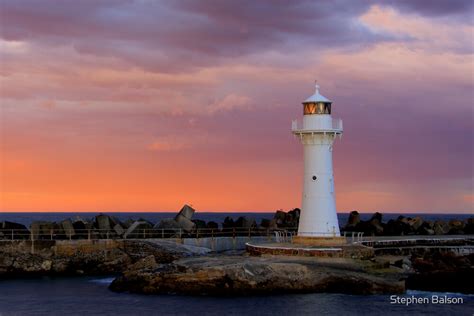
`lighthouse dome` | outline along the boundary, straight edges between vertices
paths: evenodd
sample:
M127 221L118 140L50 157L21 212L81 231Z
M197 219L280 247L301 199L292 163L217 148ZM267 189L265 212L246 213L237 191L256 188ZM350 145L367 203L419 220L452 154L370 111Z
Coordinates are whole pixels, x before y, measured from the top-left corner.
M315 87L316 87L315 93L306 99L303 103L317 103L321 102L326 103L331 103L332 101L320 94L320 87L317 83Z

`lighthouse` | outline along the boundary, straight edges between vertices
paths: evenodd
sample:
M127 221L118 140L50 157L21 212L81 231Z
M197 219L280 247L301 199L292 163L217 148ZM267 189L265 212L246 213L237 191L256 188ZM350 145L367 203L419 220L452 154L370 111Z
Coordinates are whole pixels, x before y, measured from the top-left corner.
M320 86L316 83L316 92L303 102L303 119L302 124L295 119L292 123L292 133L297 136L304 148L304 163L303 184L302 203L297 236L298 240L313 238L340 238L340 233L336 209L334 183L332 154L334 142L337 136L341 137L343 132L342 119L332 119L331 113L332 107L332 101L320 94Z

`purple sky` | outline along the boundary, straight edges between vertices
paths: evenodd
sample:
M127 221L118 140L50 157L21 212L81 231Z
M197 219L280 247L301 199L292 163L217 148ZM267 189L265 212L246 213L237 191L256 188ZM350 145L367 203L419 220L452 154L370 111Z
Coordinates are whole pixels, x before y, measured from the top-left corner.
M313 93L315 78L321 86L322 94L333 100L333 117L344 119L344 137L335 144L334 159L338 210L474 213L473 155L474 117L473 1L101 1L0 1L0 94L0 211L149 211L174 210L184 203L191 203L199 210L222 211L266 211L300 206L302 147L290 134L291 120L302 116L301 101Z

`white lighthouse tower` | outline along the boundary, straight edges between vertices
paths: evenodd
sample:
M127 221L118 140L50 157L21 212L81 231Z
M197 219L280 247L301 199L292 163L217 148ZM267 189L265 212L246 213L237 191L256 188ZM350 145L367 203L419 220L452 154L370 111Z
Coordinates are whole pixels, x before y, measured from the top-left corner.
M333 144L337 135L342 136L343 130L341 119L333 119L331 115L331 101L319 93L320 86L316 84L316 92L303 102L304 113L302 126L295 119L292 123L292 133L299 138L304 147L304 164L303 187L302 204L298 230L298 240L313 237L336 238L340 236L340 232L336 210L334 184L332 156Z

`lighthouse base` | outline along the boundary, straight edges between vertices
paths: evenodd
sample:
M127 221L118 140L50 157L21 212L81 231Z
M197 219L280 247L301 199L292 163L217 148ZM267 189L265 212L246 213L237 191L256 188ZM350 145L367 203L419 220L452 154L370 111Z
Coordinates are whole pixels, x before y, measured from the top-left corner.
M347 244L347 239L344 237L323 237L303 236L293 236L292 241L293 244L297 244L309 246L341 246Z

